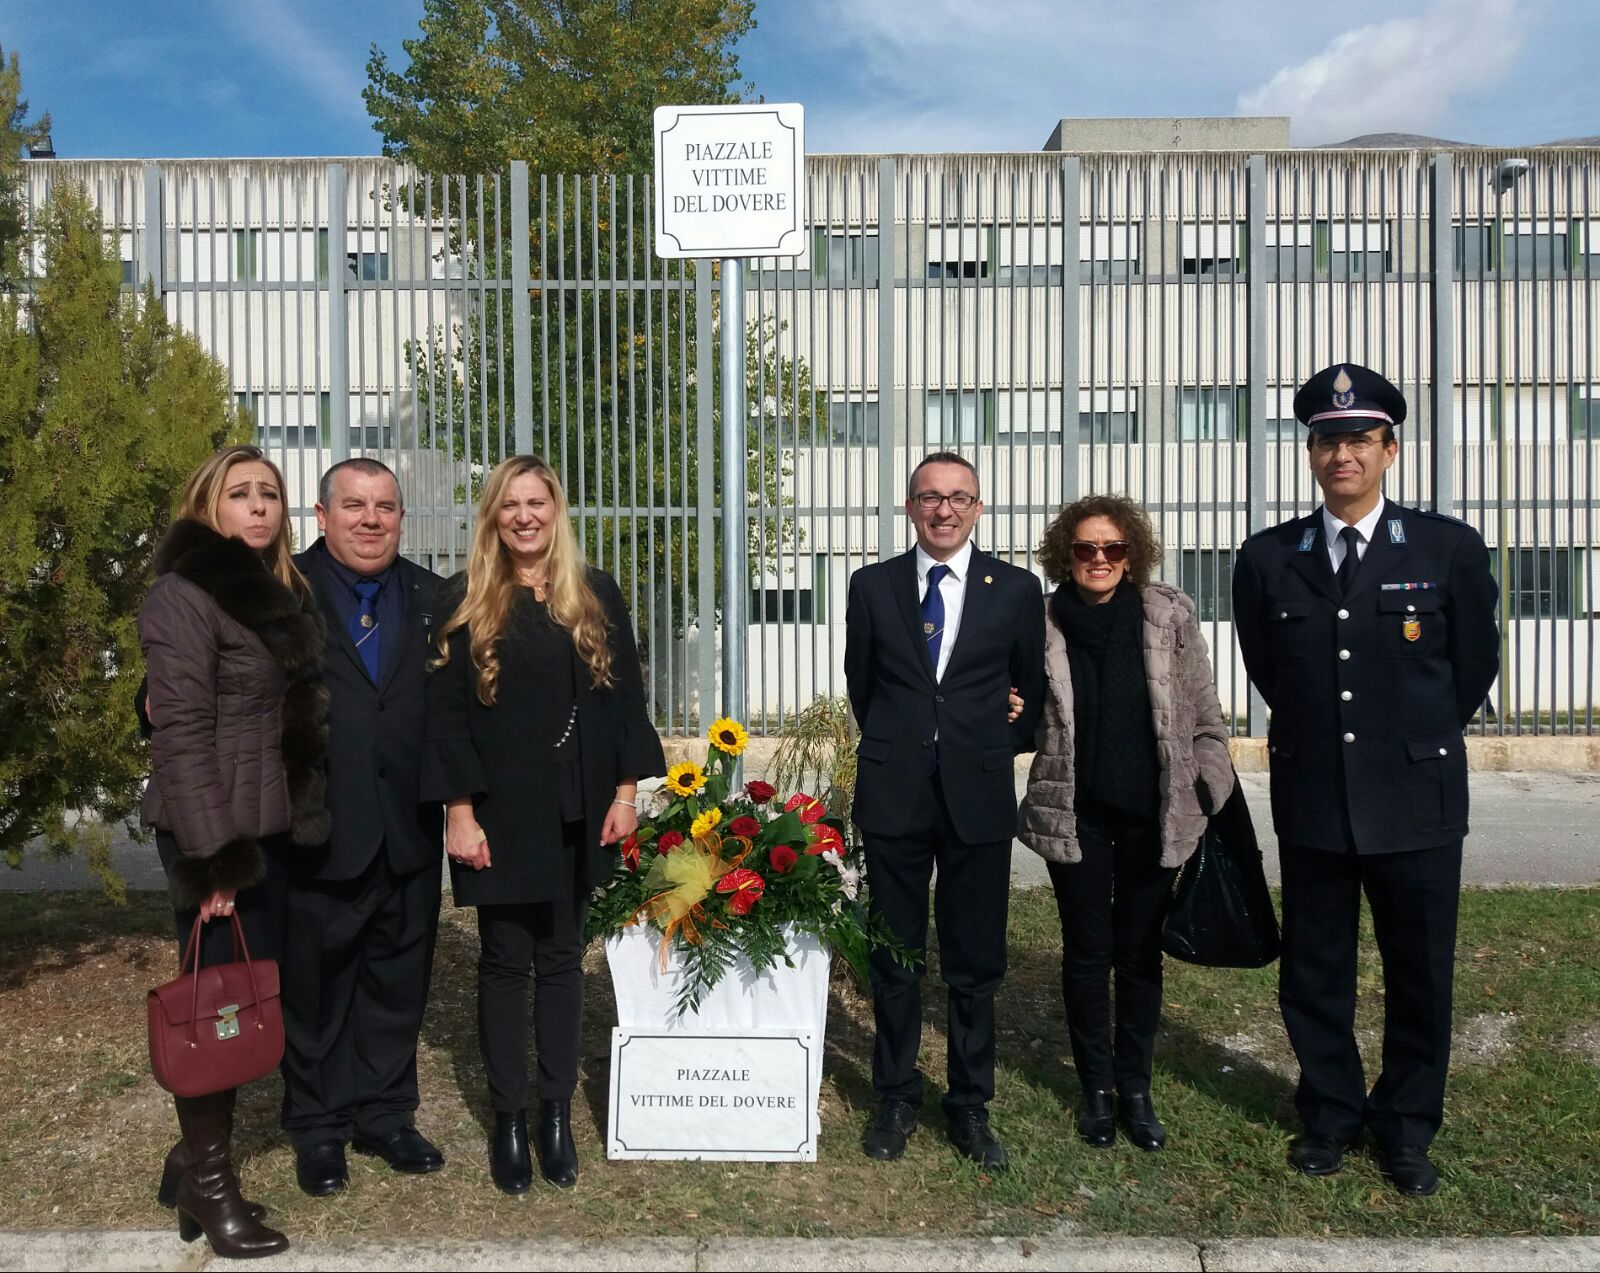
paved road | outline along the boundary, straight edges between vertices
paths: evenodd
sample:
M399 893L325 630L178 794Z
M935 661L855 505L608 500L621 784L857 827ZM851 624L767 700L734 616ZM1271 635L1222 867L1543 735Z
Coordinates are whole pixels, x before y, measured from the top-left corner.
M1473 832L1465 847L1464 879L1471 884L1591 885L1600 883L1600 774L1576 773L1484 772L1471 774ZM55 861L35 854L17 871L0 868L0 890L18 891L98 888L77 860ZM113 859L131 889L159 889L165 885L152 843L136 844L123 835L114 843ZM1276 881L1277 865L1265 774L1241 774L1266 858L1269 877ZM1013 879L1020 886L1038 886L1048 883L1042 860L1019 844L1014 848Z

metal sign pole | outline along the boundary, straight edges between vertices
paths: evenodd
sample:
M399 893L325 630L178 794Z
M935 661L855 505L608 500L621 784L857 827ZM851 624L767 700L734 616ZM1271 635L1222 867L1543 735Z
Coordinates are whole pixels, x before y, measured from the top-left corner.
M722 647L723 660L721 714L745 723L746 658L748 637L747 610L747 468L744 295L741 258L730 257L721 259L721 340L722 482L721 486L723 586ZM735 765L736 782L742 766Z

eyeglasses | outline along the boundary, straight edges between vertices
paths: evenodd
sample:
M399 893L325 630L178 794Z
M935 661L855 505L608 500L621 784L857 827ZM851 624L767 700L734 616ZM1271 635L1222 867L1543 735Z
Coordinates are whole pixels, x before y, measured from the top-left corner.
M911 497L913 502L926 511L934 511L943 503L948 500L951 508L957 512L969 511L978 502L976 496L967 492L958 492L947 495L934 492L919 492Z
M1117 564L1126 561L1131 545L1126 541L1113 541L1102 544L1081 540L1073 541L1071 546L1075 558L1079 563L1090 564L1102 553L1107 564Z
M1358 458L1364 456L1371 448L1381 445L1380 440L1369 436L1358 434L1353 436L1349 435L1317 435L1313 442L1313 448L1319 455L1332 456L1343 446L1351 455Z

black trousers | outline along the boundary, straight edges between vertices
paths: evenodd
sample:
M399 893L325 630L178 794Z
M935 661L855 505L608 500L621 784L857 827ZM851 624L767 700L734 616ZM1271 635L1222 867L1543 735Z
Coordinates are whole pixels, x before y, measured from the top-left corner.
M289 861L293 849L286 833L261 839L266 874L256 885L235 894L235 912L241 922L251 958L281 960L286 946ZM198 960L202 966L233 961L233 925L227 917L214 918L203 926ZM180 959L188 944L199 907L174 909ZM166 831L156 830L157 853L166 871L182 854L174 837Z
M1006 928L1010 878L1010 841L969 845L953 831L936 774L927 793L907 793L910 799L920 799L935 820L923 834L907 836L865 836L870 909L918 959L914 967L901 967L885 951L873 951L870 964L876 1032L872 1080L879 1097L921 1105L924 1080L916 1065L920 1045L922 956L926 948L930 881L937 866L934 912L948 1002L947 1112L988 1103L994 1096L995 996L1007 966Z
M1280 1007L1301 1071L1295 1104L1307 1131L1353 1142L1365 1124L1383 1146L1428 1146L1441 1124L1451 1039L1453 974L1463 844L1458 841L1438 848L1402 853L1363 855L1284 846L1280 848L1283 888L1283 945L1280 963ZM1359 912L1363 890L1368 900L1384 972L1385 1000L1382 1073L1369 1095L1354 1032Z
M439 865L397 876L382 849L363 874L349 881L292 880L289 896L291 946L284 962L285 1080L282 1122L298 1150L327 1141L378 1136L410 1122L419 1102L416 1062L418 1039L430 981L440 908L441 870Z
M492 1107L497 1112L510 1113L527 1107L529 1080L527 1058L529 979L533 973L533 1029L538 1069L537 1095L540 1099L569 1100L576 1088L581 1055L584 931L588 902L586 895L563 901L479 906L478 1027Z
M1062 986L1068 1030L1076 1071L1084 1090L1149 1091L1154 1044L1160 1018L1162 989L1161 927L1169 903L1175 870L1160 866L1161 844L1158 823L1083 812L1076 819L1082 861L1048 864L1063 932ZM1112 973L1115 977L1114 1035L1111 993Z

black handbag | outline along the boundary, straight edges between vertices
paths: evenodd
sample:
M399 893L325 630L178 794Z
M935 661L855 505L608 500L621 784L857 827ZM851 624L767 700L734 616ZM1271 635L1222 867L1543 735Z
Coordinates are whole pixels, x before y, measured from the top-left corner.
M1241 785L1236 780L1233 792L1220 810L1212 815L1194 853L1180 870L1163 928L1162 945L1164 952L1186 962L1212 967L1257 968L1272 962L1280 952L1280 932L1264 873L1263 862Z

